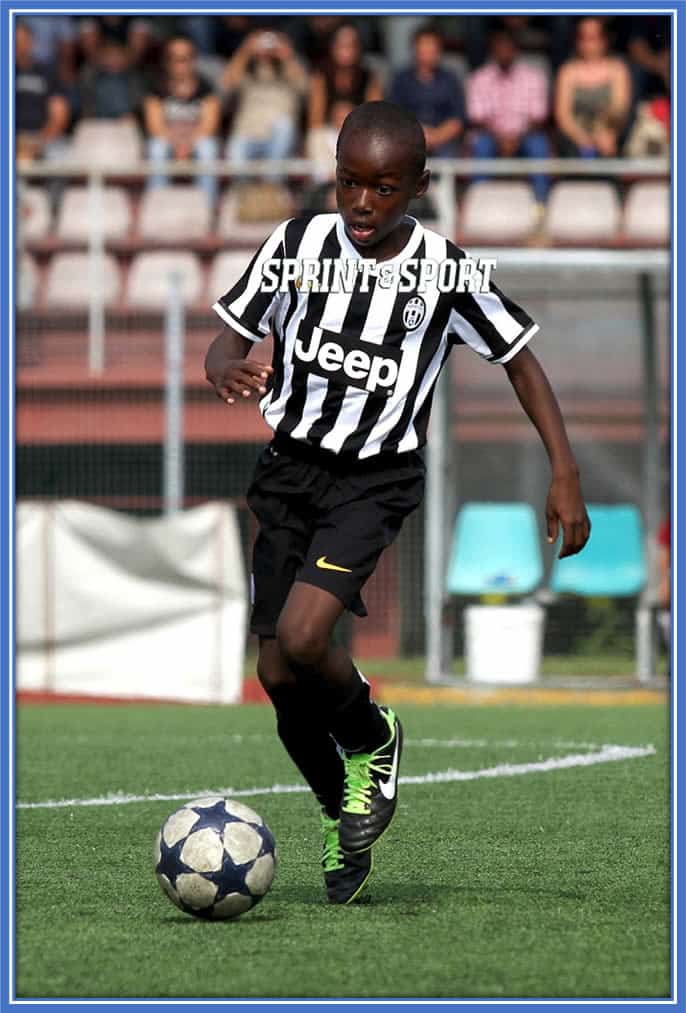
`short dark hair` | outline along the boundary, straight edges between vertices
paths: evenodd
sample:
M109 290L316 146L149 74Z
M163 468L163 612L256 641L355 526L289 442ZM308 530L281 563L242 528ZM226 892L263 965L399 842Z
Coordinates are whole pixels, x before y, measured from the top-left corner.
M426 143L423 128L414 114L406 108L388 101L374 101L361 104L353 109L345 119L338 136L336 151L337 156L342 139L345 135L355 131L361 131L398 140L407 146L408 154L413 162L413 170L418 177L425 170L426 156Z

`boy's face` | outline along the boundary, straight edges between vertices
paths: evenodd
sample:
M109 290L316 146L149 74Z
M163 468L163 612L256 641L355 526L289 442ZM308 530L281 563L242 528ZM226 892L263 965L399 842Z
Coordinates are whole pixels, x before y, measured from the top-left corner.
M417 175L415 163L405 143L388 136L359 130L349 130L339 143L336 177L336 197L338 210L343 219L346 233L359 252L379 261L397 255L405 241L404 232L399 228L411 198L422 196L428 187L429 171Z

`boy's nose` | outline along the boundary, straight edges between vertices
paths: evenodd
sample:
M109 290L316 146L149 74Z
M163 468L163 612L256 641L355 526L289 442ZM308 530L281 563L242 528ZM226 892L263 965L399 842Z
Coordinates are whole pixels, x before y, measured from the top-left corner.
M366 188L359 188L353 203L353 211L358 212L368 213L372 211L371 199L371 191Z

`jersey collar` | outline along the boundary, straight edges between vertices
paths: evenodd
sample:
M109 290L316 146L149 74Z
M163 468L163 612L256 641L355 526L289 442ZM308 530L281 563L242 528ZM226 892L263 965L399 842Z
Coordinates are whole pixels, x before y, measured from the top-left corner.
M423 228L417 219L410 215L404 215L414 223L412 231L405 246L393 257L379 263L390 264L403 261L411 257L416 250L422 238ZM361 260L366 259L355 247L347 236L341 214L336 214L336 232L342 250L348 257Z

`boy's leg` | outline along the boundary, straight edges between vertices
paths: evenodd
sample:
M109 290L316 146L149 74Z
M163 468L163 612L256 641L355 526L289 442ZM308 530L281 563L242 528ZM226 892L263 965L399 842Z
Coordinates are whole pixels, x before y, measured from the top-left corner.
M286 750L317 798L322 808L331 819L338 819L343 791L343 763L335 744L327 729L316 687L310 692L298 683L275 638L261 637L257 670L260 680L276 711L278 733Z
M372 870L371 852L358 855L344 854L340 844L339 822L344 780L344 766L336 744L327 730L321 707L321 698L316 685L299 685L274 637L260 637L258 675L276 710L278 733L287 751L316 796L322 808L321 820L323 837L322 865L328 898L334 904L348 904L357 898L367 882Z
M344 607L337 597L320 587L296 581L290 592L277 626L277 641L299 683L315 692L318 685L328 701L328 729L342 748L345 774L339 831L340 847L352 856L368 851L389 825L397 804L397 774L402 742L402 728L391 710L379 708L370 698L370 688L345 651L330 642L333 628Z
M334 626L344 610L343 604L336 596L322 588L296 581L290 592L277 626L277 638L280 649L300 685L322 701L327 713L328 729L342 748L349 752L371 752L388 740L388 724L379 708L370 698L370 688L344 649L330 642Z

